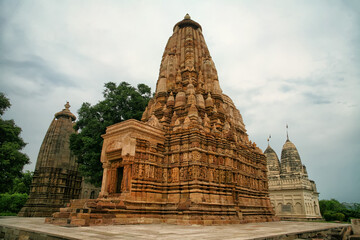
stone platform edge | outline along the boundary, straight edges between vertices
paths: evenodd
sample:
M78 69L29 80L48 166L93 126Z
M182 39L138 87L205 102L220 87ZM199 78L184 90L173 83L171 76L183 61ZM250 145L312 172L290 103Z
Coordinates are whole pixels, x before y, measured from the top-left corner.
M77 240L80 238L76 238L60 235L61 234L50 233L45 231L41 231L30 229L20 227L16 227L7 225L0 223L0 239L6 239L33 240L34 239L39 240Z
M75 236L79 234L75 229L80 229L83 227L66 227L56 226L57 233L52 229L47 228L48 224L39 225L40 230L36 230L29 227L23 227L17 226L13 224L7 224L6 222L0 221L0 239L13 239L30 240L34 239L39 240L66 240L85 239L81 237L73 237L69 236L69 232L71 229L75 230L73 233ZM285 239L289 240L298 239L309 239L313 238L322 239L330 239L329 236L331 236L331 239L346 239L351 233L352 229L350 224L341 224L332 227L326 226L312 230L296 231L277 234L272 234L252 237L250 231L248 236L244 237L244 236L238 238L240 239L272 240ZM171 224L160 224L164 226L168 225L171 226ZM63 234L60 230L64 230ZM120 233L117 237L121 237ZM223 239L227 239L225 235Z

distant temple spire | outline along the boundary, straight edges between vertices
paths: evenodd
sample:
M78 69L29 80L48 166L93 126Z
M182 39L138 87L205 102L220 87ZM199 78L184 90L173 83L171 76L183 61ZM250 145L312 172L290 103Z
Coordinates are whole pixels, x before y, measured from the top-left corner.
M32 181L30 193L26 203L17 216L26 217L48 217L61 208L72 199L80 198L81 184L82 179L78 171L78 165L75 157L70 149L70 143L69 139L71 134L75 133L73 124L76 119L75 115L69 111L70 105L68 101L63 110L56 113L54 118L50 125L42 143L38 156Z
M287 136L287 141L289 141L288 130L288 124L286 124L286 128Z
M271 136L271 135L270 133L268 138L267 139L268 145L269 147L269 143Z
M187 13L184 18L185 19L191 19L190 15Z
M303 165L298 151L295 145L289 140L288 131L288 124L286 124L287 135L287 139L282 148L281 153L281 161L280 163L276 153L269 145L264 152L267 159L267 165L268 173L270 198L273 204L276 215L282 219L321 219L321 213L319 207L318 193L316 189L315 181L309 180L305 165ZM289 196L284 200L284 195ZM289 207L284 207L286 205Z

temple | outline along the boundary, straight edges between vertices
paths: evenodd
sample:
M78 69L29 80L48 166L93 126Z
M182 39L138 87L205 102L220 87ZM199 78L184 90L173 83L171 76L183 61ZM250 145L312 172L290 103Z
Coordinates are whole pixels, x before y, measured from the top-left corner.
M305 165L302 164L298 150L288 137L282 149L280 162L276 153L268 144L268 146L264 153L267 159L268 167L269 189L271 202L274 207L277 216L284 220L295 220L300 219L304 220L321 219L318 196L319 194L317 191L315 181L309 180Z
M42 143L38 156L31 186L29 198L24 206L18 214L18 216L27 217L46 217L50 216L61 208L72 199L80 198L81 186L82 179L77 170L77 164L75 158L70 150L70 135L75 132L73 128L73 122L76 118L69 110L70 106L68 102L63 110L55 114L55 117L51 123Z
M268 221L274 220L274 214L269 198L266 159L261 150L249 140L241 114L229 97L222 92L216 69L202 34L202 27L187 15L184 19L176 24L173 29L173 34L169 39L162 57L155 95L150 101L140 121L128 120L108 127L105 134L101 156L103 168L103 180L99 198L82 202L74 199L70 205L46 220L55 224L68 224L80 226L110 224L162 223L185 224L202 224L206 225Z

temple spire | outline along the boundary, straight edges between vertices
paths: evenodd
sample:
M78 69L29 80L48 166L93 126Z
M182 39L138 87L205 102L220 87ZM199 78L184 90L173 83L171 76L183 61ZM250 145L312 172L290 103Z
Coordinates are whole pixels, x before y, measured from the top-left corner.
M61 208L72 199L79 198L81 189L81 177L78 171L78 165L75 157L70 148L70 136L75 133L73 123L76 119L75 115L70 112L70 104L66 101L65 109L55 114L54 120L52 121L44 138L39 152L35 168L34 176L32 180L30 193L26 203L17 216L26 217L49 217Z
M190 21L191 18L189 14L187 13L184 18L185 19L189 19Z
M235 224L248 222L271 221L275 219L268 192L266 161L261 149L249 140L240 112L229 96L222 93L215 65L212 60L199 24L192 20L188 14L176 24L162 55L156 93L149 102L141 122L131 119L107 127L106 134L102 135L103 140L101 156L103 171L102 189L99 198L95 201L72 201L69 207L51 219L52 223L65 220L73 225L122 224L155 223L160 222L182 224ZM84 212L87 212L86 219L82 219ZM251 205L251 211L246 207Z
M286 124L286 129L287 137L287 141L289 141L288 130L288 124Z
M269 147L269 143L271 136L271 135L270 133L268 138L267 139L268 145Z

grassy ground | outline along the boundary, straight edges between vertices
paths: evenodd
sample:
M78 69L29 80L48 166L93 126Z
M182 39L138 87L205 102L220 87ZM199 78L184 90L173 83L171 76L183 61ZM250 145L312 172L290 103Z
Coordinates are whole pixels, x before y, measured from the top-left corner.
M16 213L0 213L0 216L15 216L18 214Z

